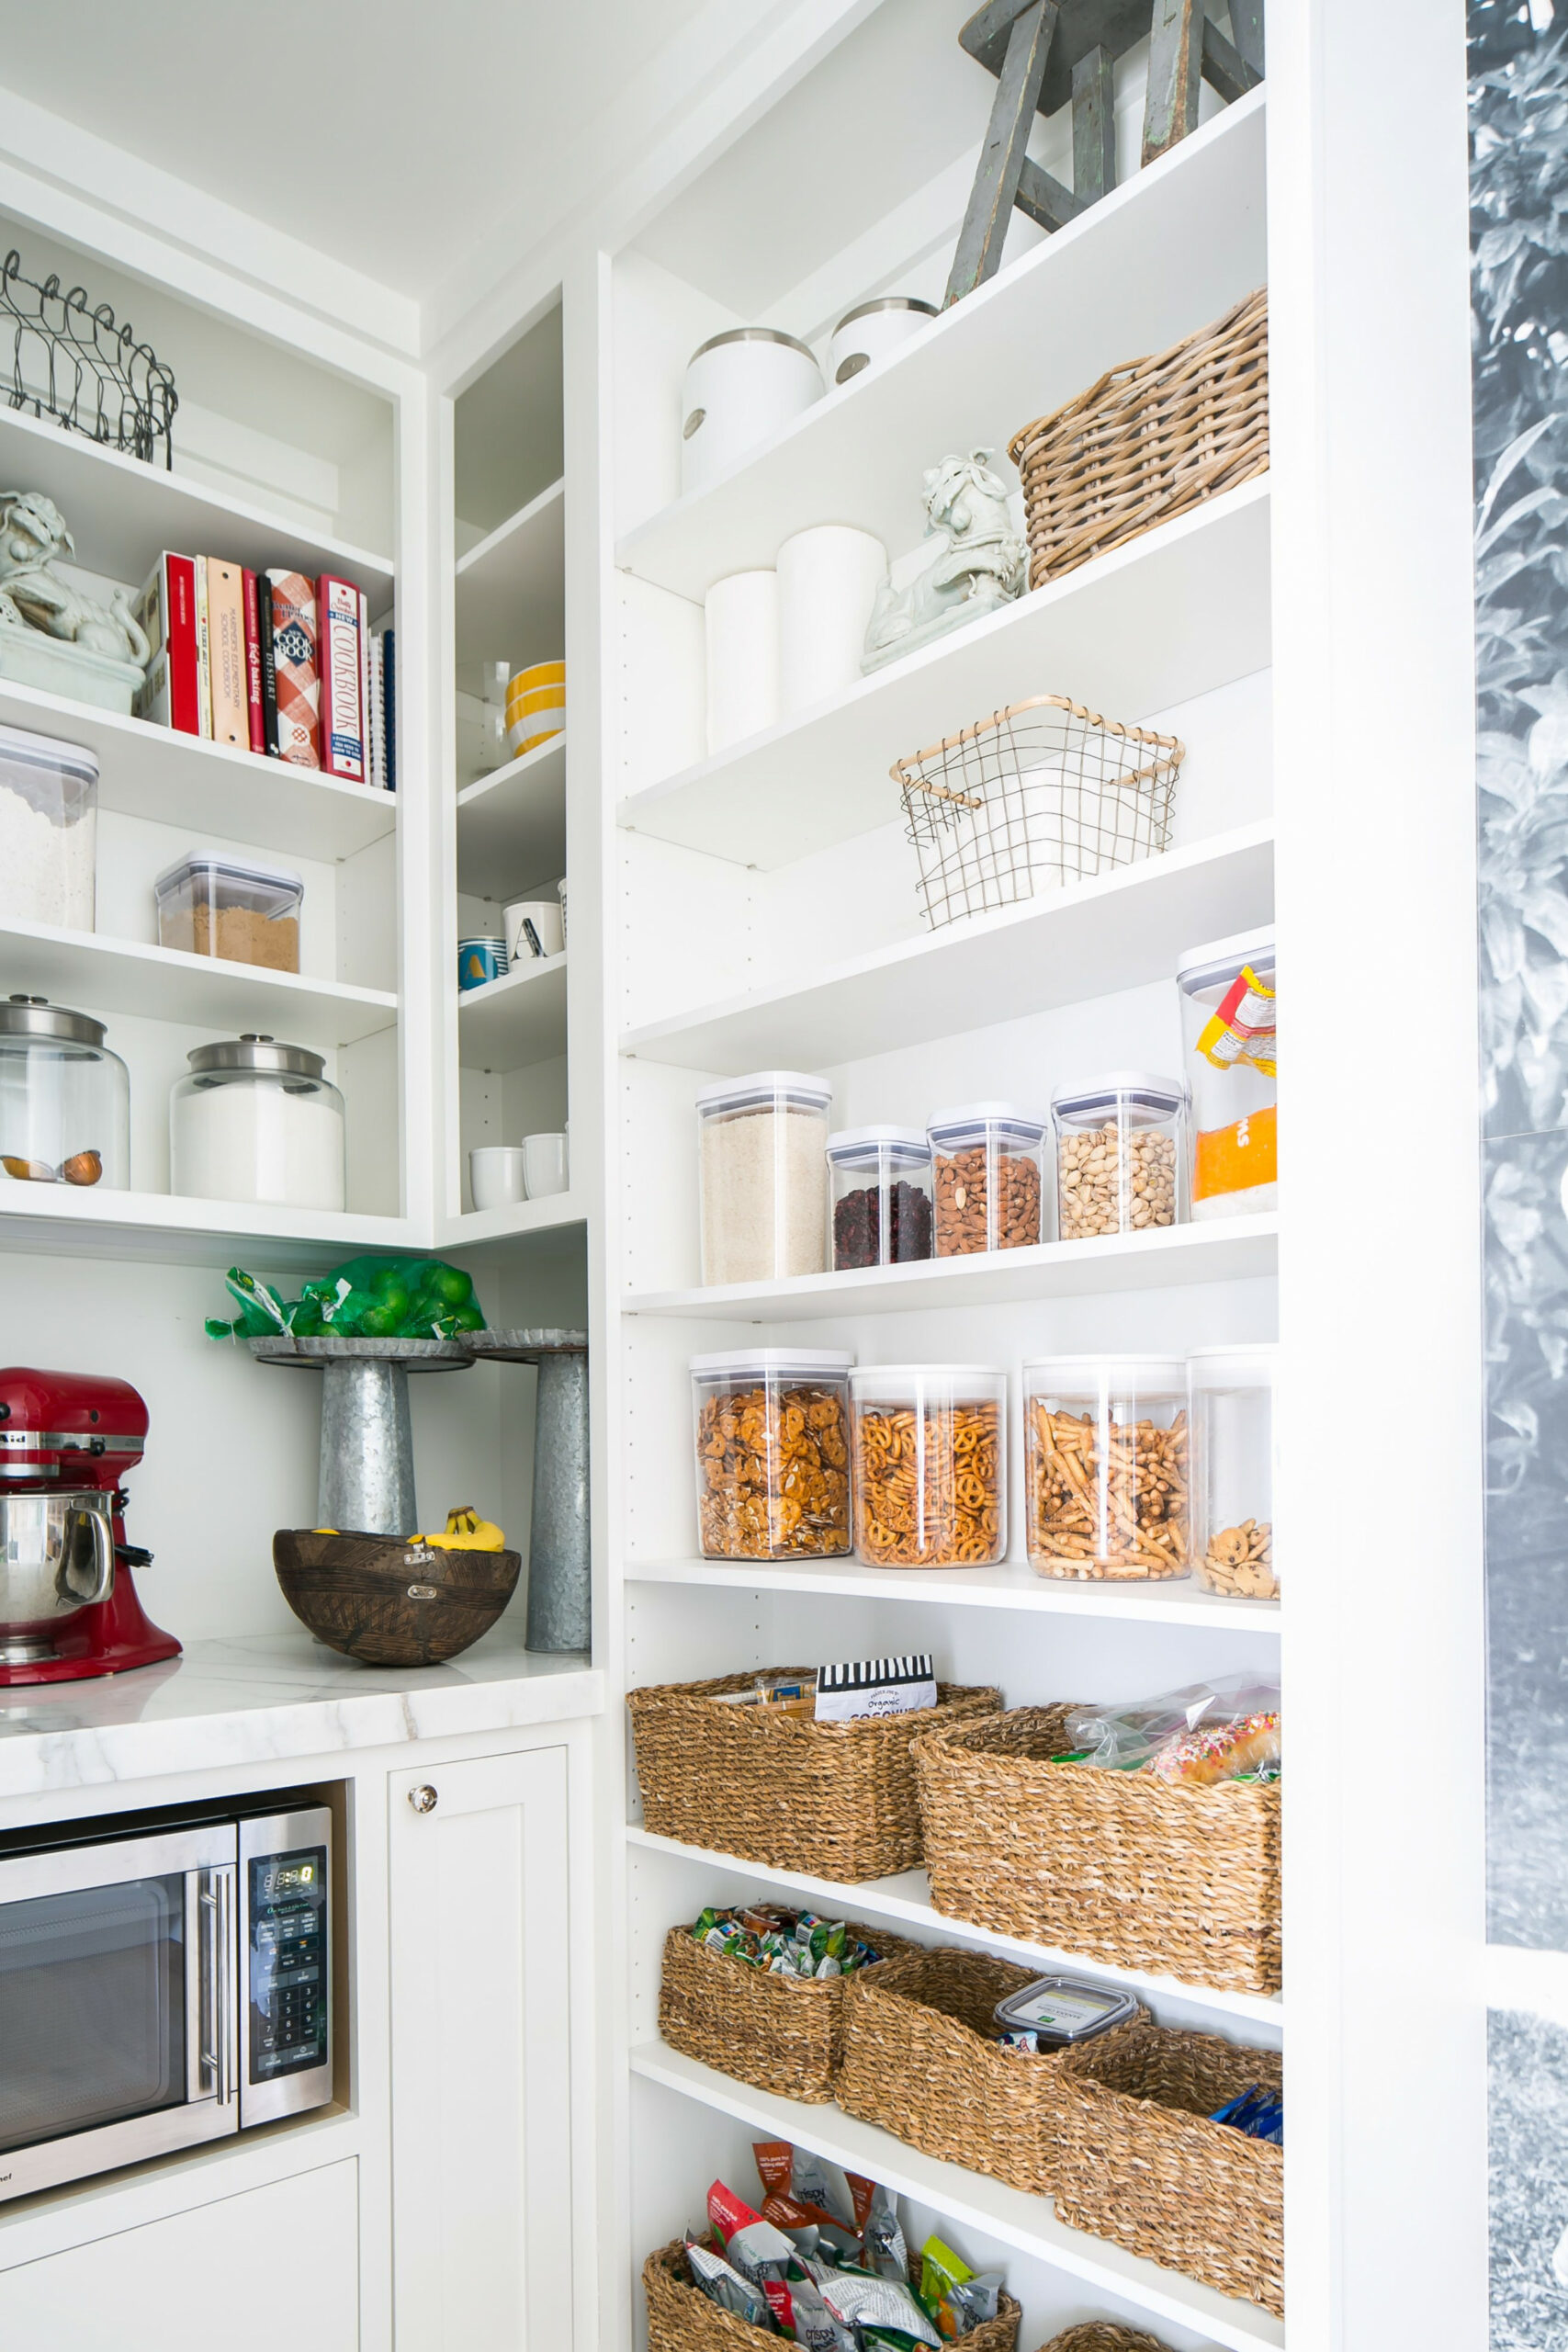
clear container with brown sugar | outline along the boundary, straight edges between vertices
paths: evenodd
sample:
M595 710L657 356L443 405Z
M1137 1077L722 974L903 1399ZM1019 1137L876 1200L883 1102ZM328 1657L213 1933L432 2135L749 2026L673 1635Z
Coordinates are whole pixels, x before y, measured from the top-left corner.
M1188 1359L1192 1457L1193 1553L1198 1579L1210 1590L1229 1599L1271 1600L1280 1597L1272 1550L1276 1347L1269 1343L1196 1350Z
M1174 1358L1096 1354L1039 1359L1023 1364L1026 1533L1029 1564L1041 1576L1077 1580L1162 1580L1187 1577L1191 1564L1188 1400L1186 1366Z
M1006 1102L984 1102L943 1112L931 1118L927 1130L933 1155L936 1256L942 1257L1035 1245L1044 1238L1044 1123Z
M705 1558L745 1560L833 1556L850 1551L849 1382L852 1355L831 1351L754 1349L700 1356L690 1361L694 1430L699 1548Z
M859 1368L851 1374L855 1551L860 1560L873 1566L927 1567L987 1565L1002 1559L1006 1549L1006 1374L993 1368L971 1365L909 1364Z
M292 973L299 971L299 916L304 887L298 875L233 858L193 852L158 876L155 884L160 944L165 948Z
M1057 1091L1051 1111L1055 1133L1056 1232L1060 1240L1156 1230L1186 1220L1186 1092L1181 1081L1140 1072L1118 1071L1094 1081Z

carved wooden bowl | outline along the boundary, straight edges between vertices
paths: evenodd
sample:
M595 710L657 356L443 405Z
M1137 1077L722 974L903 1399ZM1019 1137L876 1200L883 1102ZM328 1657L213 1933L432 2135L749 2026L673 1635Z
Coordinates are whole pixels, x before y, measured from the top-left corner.
M274 1565L283 1594L298 1618L327 1645L368 1666L437 1665L465 1651L496 1623L513 1593L521 1570L520 1553L453 1550L375 1535L283 1529L274 1535Z

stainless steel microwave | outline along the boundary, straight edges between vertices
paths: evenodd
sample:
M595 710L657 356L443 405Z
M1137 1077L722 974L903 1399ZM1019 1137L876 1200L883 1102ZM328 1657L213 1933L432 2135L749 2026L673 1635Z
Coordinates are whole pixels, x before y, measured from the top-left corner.
M307 1801L279 1811L276 1797L219 1812L182 1811L0 1838L0 2201L212 2140L324 2103L332 2098L331 1813Z

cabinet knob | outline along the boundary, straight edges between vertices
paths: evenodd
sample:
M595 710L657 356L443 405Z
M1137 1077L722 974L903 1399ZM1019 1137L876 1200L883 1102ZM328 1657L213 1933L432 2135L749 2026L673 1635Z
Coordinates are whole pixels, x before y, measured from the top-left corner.
M435 1808L438 1801L438 1793L435 1788L428 1783L423 1783L408 1791L408 1800L412 1807L419 1814L428 1814Z

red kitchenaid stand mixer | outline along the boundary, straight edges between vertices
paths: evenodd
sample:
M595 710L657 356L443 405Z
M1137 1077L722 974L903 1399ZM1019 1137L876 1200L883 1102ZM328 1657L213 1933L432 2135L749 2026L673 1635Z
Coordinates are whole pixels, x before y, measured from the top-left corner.
M12 1368L0 1370L0 1687L72 1680L128 1670L179 1655L180 1643L151 1624L137 1599L130 1570L152 1555L125 1543L121 1478L141 1460L149 1421L147 1406L129 1382L99 1375Z

